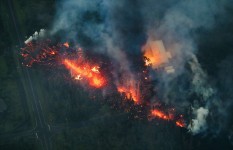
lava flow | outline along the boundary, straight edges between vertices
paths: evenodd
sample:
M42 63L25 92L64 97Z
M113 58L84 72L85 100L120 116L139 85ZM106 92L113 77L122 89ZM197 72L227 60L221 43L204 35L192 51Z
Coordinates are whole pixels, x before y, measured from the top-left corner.
M159 118L166 120L173 119L168 116L170 115L166 115L164 112L157 110L159 109L153 109L151 112L151 116Z
M131 100L132 104L135 108L140 107L150 108L151 104L149 100L154 96L150 89L153 89L154 87L146 70L151 67L154 68L168 60L169 56L165 50L163 50L156 52L157 49L151 49L151 45L156 44L163 48L161 42L153 43L149 43L149 49L147 45L144 48L144 57L146 57L143 68L139 71L135 73L128 71L121 71L120 73L112 68L111 63L101 57L97 60L91 56L85 57L81 48L79 48L76 46L72 47L68 42L62 44L58 43L54 45L50 40L33 41L27 42L25 47L21 49L21 55L24 59L23 64L28 67L30 67L34 64L40 64L49 66L53 65L60 66L51 68L63 68L67 69L70 73L71 77L76 80L83 85L88 85L88 87L98 89L109 88L108 91L112 90L116 94L120 94L122 100ZM158 109L154 109L154 108L149 111L148 118L158 118L163 120L170 121L174 122L177 126L181 127L185 127L185 122L183 117L179 117L175 116L174 109L169 110L167 114L162 106ZM117 79L114 78L112 72L114 72L117 77ZM147 63L150 61L151 65L147 67ZM105 69L103 64L107 64ZM99 64L100 60L102 65Z
M180 127L185 127L185 124L183 120L178 120L177 122L176 120L176 125Z
M68 59L64 59L63 62L63 63L67 69L69 69L72 75L73 76L77 77L79 79L84 78L88 81L89 85L98 88L100 88L104 86L106 82L105 78L102 76L97 68L100 68L96 66L92 66L91 68L90 64L86 63L78 63L78 61L75 61L77 62Z
M174 113L174 109L172 109L173 111L168 113L167 115L165 112L164 112L158 109L152 109L150 113L150 117L153 118L157 118L165 120L168 120L175 121L175 124L180 127L185 127L185 123L183 117L183 115L177 116L179 117L174 117L175 111Z

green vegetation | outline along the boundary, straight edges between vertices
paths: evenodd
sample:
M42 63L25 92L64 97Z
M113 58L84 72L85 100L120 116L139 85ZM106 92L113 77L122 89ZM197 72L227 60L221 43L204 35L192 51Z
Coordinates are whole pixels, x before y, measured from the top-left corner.
M110 118L103 118L95 121L90 124L86 123L83 127L77 128L68 128L63 132L58 134L53 137L53 141L54 149L58 150L69 149L82 149L89 150L94 149L98 150L107 149L120 150L124 149L131 150L140 150L144 149L149 150L153 150L156 148L157 150L178 149L183 149L184 144L182 140L176 140L176 137L180 137L181 132L175 127L170 126L168 123L157 121L161 125L156 125L155 122L151 122L133 121L128 119L127 115L112 114Z
M30 88L27 80L25 80L25 70L21 64L19 52L20 51L18 35L16 31L14 21L12 17L12 13L7 0L2 0L0 3L0 26L1 30L0 39L0 102L1 105L0 110L0 149L25 149L26 146L28 150L29 149L37 149L32 145L30 145L30 139L27 143L28 138L18 138L17 140L13 140L13 136L9 136L8 140L3 137L9 134L9 135L29 131L35 128L36 124L32 108L32 96L30 93ZM46 9L52 12L52 8L47 8L53 6L47 4L52 2L45 1L39 2L26 0L22 0L16 1L12 0L13 11L17 14L15 17L16 21L19 21L19 32L21 32L23 37L32 34L35 30L47 25L45 25L46 20L43 16L43 14L47 16L48 12L38 13L38 8L40 11L44 11L44 5L48 6ZM13 144L6 144L12 140ZM37 24L36 22L40 22L42 24ZM42 15L39 19L38 15Z
M11 141L7 141L3 144L5 145L0 145L0 148L4 150L41 150L42 148L42 146L40 142L34 138L24 137L26 138L12 138L12 140Z
M0 96L1 104L4 105L4 110L0 110L0 120L1 118L0 127L0 135L10 133L21 131L28 130L33 128L33 119L31 119L32 115L31 111L32 111L30 107L28 107L27 98L26 96L27 94L23 80L23 75L20 61L19 60L19 45L16 32L14 26L14 25L8 4L6 0L0 2L0 26L1 30L0 39L0 48L1 46L0 55Z

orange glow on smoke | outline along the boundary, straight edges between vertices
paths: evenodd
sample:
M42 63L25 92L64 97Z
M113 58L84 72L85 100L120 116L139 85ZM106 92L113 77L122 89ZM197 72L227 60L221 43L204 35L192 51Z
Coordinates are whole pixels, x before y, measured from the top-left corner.
M90 64L86 63L78 63L74 61L66 59L63 62L63 63L68 70L72 73L72 75L76 76L77 79L80 80L82 79L82 77L88 81L89 85L90 85L96 88L100 88L104 86L106 81L101 75L99 72L93 71L93 67L90 67Z
M161 118L159 119L169 120L170 119L169 115L167 115L163 112L159 110L155 109L154 108L151 112L151 115L154 117Z
M148 40L146 44L142 47L142 51L144 52L144 57L146 58L145 61L145 65L147 66L151 65L154 69L158 67L164 63L166 63L171 56L170 53L165 50L164 46L162 41L154 41Z

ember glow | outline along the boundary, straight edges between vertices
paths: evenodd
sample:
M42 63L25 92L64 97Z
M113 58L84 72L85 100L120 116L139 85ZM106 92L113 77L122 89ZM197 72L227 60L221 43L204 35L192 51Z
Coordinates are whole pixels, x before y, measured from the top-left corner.
M67 42L66 41L63 45L68 48L69 48L69 43Z
M21 55L24 59L24 63L27 67L31 67L34 63L47 64L51 63L55 58L57 56L58 52L57 50L59 46L58 45L54 46L49 46L49 45L51 41L49 40L42 42L30 42L26 44L26 47L22 48Z

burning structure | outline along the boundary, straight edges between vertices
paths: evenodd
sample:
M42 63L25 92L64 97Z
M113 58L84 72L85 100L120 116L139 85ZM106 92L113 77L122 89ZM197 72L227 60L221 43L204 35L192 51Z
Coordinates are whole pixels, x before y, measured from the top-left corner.
M170 60L172 57L170 52L166 51L166 50L162 41L160 40L156 41L148 40L146 44L143 46L142 51L144 52L145 60L146 65L151 65L153 69L163 68L167 73L174 73L175 71L175 70L171 64L170 66Z

